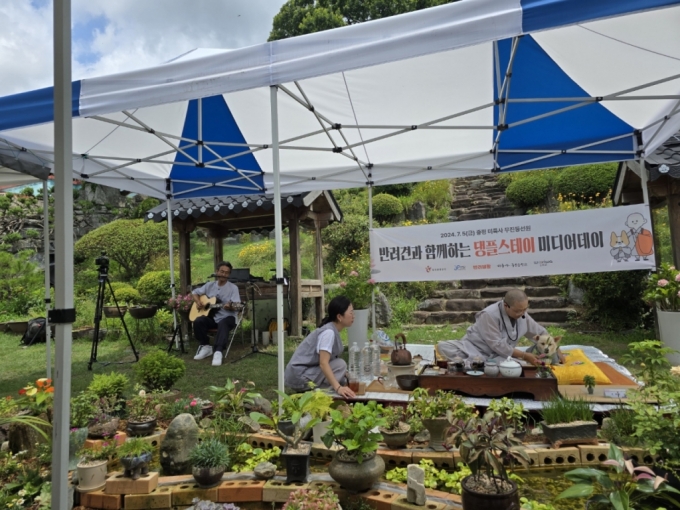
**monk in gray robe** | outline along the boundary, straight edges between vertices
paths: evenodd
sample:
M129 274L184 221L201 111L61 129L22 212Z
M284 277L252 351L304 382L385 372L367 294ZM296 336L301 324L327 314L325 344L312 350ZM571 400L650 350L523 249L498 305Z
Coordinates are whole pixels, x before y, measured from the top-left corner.
M526 294L518 289L512 289L506 293L504 299L487 307L476 315L474 324L469 327L464 337L460 340L442 341L437 344L438 353L451 361L456 355L464 359L479 356L485 360L496 358L503 359L510 357L521 359L535 365L538 361L538 357L532 353L523 351L516 348L520 338L525 337L533 342L536 335L549 334L545 328L534 321L527 312L529 304Z

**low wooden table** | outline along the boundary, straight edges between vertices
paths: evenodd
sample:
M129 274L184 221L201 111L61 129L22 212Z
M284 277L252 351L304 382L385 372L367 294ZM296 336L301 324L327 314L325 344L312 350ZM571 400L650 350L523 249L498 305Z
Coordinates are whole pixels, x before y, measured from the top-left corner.
M534 400L545 401L550 399L553 394L558 394L558 387L557 380L554 376L549 378L536 378L536 370L529 367L523 367L522 377L512 378L500 376L496 377L478 376L470 376L464 373L432 375L419 375L419 382L421 387L426 388L432 393L437 389L458 391L473 396L499 397L513 393L521 392L533 395Z

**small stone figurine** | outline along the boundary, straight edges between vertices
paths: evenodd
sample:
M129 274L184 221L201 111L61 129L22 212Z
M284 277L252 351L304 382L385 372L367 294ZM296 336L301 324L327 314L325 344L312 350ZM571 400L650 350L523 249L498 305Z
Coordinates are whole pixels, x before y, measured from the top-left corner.
M423 468L416 464L409 464L407 467L407 501L412 504L423 506L426 504L426 495L424 481L425 474Z

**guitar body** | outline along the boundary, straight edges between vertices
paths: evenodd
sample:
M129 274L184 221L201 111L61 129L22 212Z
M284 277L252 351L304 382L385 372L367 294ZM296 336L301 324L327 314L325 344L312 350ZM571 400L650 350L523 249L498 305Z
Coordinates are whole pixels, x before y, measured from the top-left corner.
M207 316L217 308L222 305L217 304L217 296L212 298L208 298L204 295L198 297L201 303L205 308L205 305L210 305L210 308L198 310L196 303L193 304L189 314L189 321L194 322L198 317Z

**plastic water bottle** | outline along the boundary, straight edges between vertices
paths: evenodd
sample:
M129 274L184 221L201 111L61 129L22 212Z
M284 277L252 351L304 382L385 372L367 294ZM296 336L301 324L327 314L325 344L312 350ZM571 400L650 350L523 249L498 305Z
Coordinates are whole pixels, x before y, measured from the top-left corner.
M349 353L349 371L350 379L354 379L358 382L363 375L363 366L361 356L361 351L355 341L350 348Z
M361 351L361 355L363 367L363 371L362 380L368 383L372 380L372 364L373 352L371 343L366 343Z
M380 348L379 344L371 339L370 347L372 351L372 374L373 378L377 378L381 376L381 369Z

